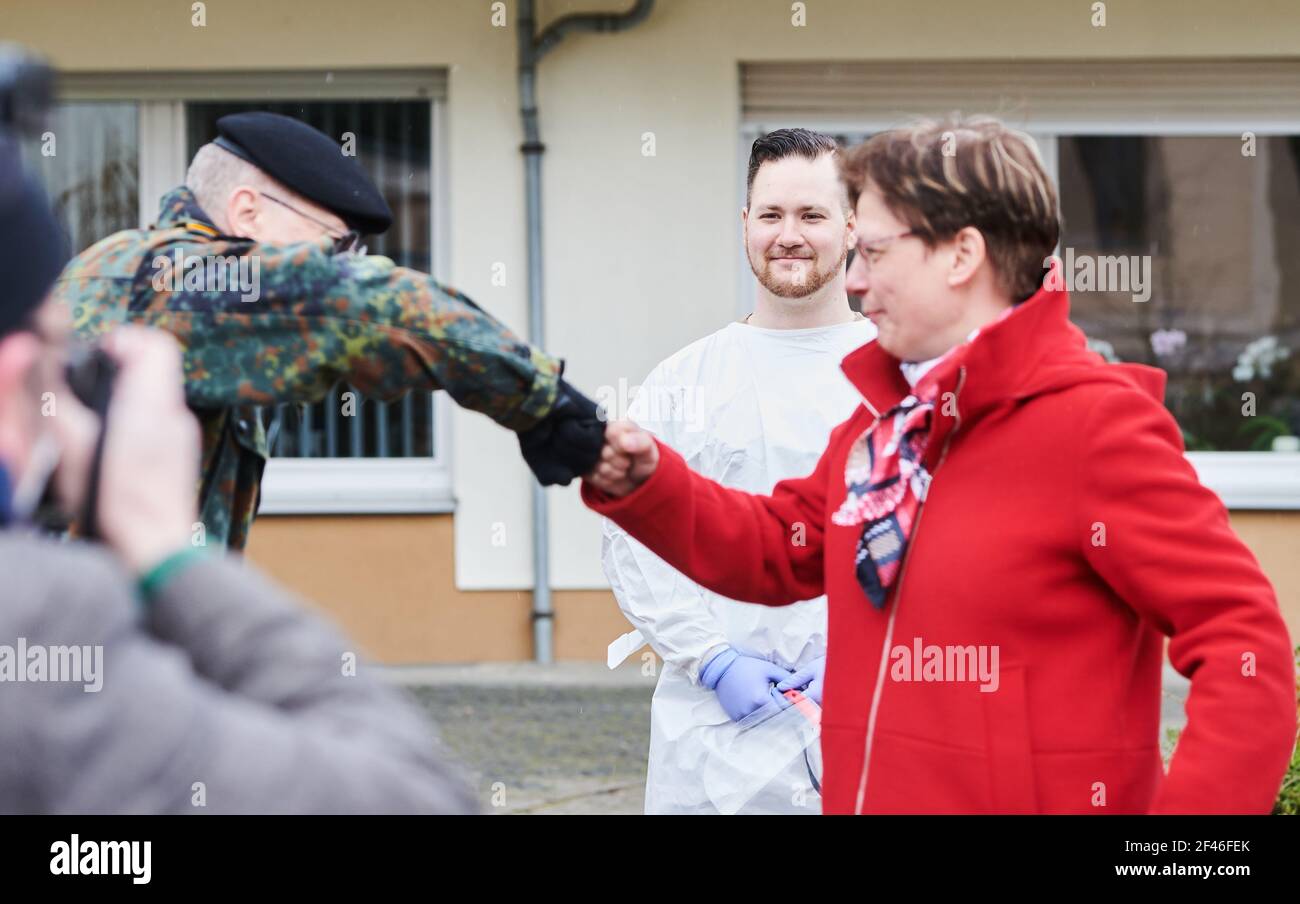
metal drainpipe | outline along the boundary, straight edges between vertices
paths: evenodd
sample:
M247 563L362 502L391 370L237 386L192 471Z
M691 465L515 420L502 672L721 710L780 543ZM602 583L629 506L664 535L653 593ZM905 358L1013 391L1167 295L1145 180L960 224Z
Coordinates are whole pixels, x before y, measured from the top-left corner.
M536 36L534 0L518 0L518 82L524 141L521 147L524 156L528 269L529 338L532 346L545 348L544 327L541 205L541 157L545 149L540 139L536 101L536 64L568 34L583 32L618 32L632 27L649 17L655 0L637 0L628 12L621 14L579 14L562 17ZM535 580L532 617L535 661L546 665L553 662L553 613L549 573L549 525L547 492L533 480L532 485L533 556Z

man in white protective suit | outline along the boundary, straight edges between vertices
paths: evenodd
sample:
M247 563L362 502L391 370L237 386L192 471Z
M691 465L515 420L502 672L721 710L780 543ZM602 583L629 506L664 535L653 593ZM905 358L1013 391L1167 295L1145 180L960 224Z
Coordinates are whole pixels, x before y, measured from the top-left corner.
M660 363L647 377L629 408L628 417L678 450L693 469L728 486L766 495L779 480L811 473L834 427L849 417L861 400L839 367L842 358L875 337L875 326L851 308L845 288L846 257L854 242L854 217L838 172L836 143L828 136L802 129L782 129L756 139L749 159L747 202L741 216L747 255L758 283L756 309L747 317L693 343ZM820 813L818 710L826 648L825 597L777 608L728 600L693 583L608 520L603 521L603 566L621 608L637 630L611 646L611 665L647 641L665 662L653 699L645 808L647 813ZM806 698L793 707L784 691L794 688Z

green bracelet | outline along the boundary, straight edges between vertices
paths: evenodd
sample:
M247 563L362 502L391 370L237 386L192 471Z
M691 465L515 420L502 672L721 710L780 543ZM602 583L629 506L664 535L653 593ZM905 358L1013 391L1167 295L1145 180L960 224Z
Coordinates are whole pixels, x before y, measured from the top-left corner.
M196 561L206 557L206 553L200 548L191 547L181 549L169 555L139 578L138 589L142 600L146 603L152 601L165 584L177 573Z

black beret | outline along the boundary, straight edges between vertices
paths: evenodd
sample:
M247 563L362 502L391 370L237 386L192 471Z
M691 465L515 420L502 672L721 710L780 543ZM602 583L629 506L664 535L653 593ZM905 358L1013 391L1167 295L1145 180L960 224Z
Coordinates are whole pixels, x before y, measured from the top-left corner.
M0 337L22 326L41 304L68 260L68 243L52 212L44 192L36 181L19 167L16 154L0 146Z
M247 112L224 116L217 120L217 145L253 164L279 182L339 216L352 228L364 234L384 233L390 226L394 215L376 186L354 157L344 155L339 144L320 131L294 118L269 112Z

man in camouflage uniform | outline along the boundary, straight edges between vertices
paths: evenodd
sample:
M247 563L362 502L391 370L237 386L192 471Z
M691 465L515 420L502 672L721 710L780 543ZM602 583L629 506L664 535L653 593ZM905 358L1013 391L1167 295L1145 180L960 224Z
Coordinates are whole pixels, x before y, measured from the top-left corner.
M205 211L189 186L177 188L163 198L158 223L149 229L122 231L89 248L68 266L54 291L70 305L77 332L94 338L123 323L144 324L171 332L184 346L187 399L203 426L200 515L209 537L241 551L258 506L260 483L269 448L256 406L319 401L339 380L374 398L387 401L411 389L446 390L461 406L481 412L519 435L525 458L543 483L564 483L593 469L604 433L593 404L561 379L563 362L527 345L473 302L423 273L396 266L390 259L353 253L359 233L383 232L392 221L388 207L364 171L328 137L296 120L264 112L225 116L217 123L221 137L197 153L187 183L201 182L196 170L221 169L230 177L208 186Z

